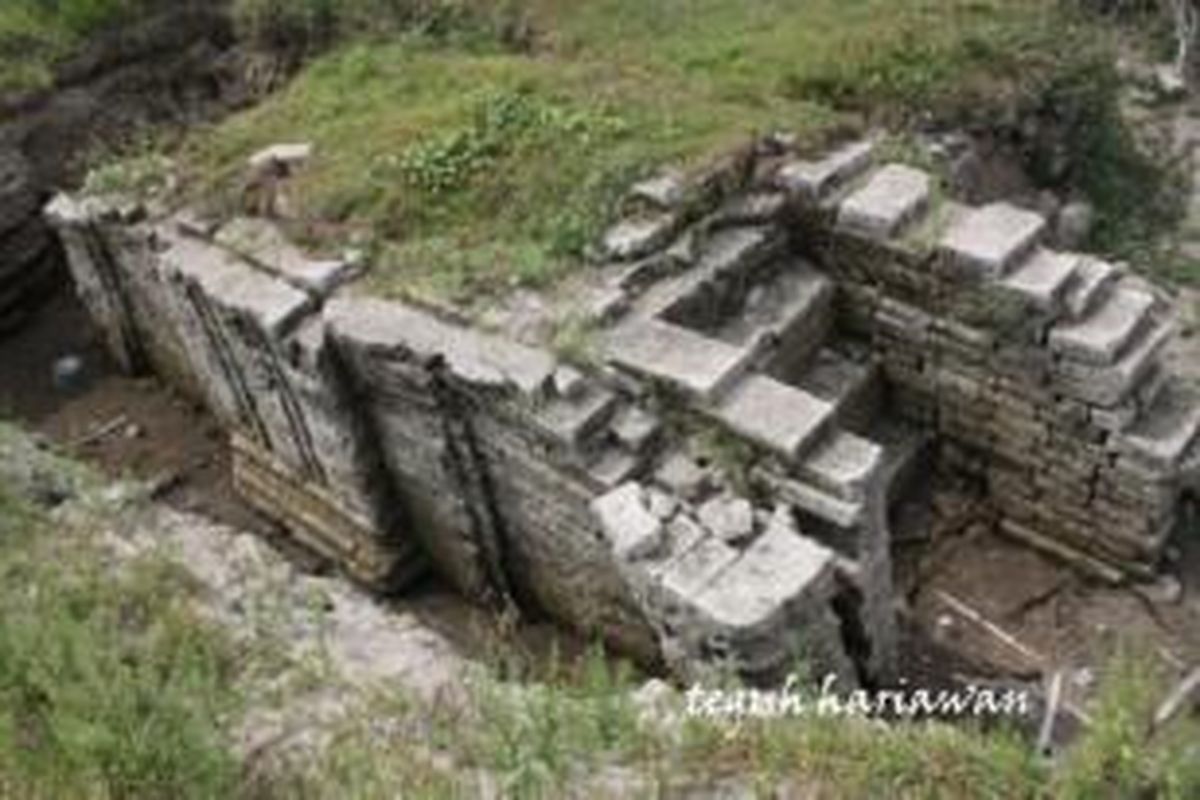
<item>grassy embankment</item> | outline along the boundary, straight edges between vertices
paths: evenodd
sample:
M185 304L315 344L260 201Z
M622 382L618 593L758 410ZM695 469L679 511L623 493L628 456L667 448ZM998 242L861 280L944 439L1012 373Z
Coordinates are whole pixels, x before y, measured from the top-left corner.
M284 93L194 139L184 155L195 185L210 193L233 192L246 154L279 140L310 140L318 157L299 179L302 213L315 237L368 240L379 258L371 289L382 294L468 301L519 285L547 285L569 271L609 217L618 194L633 178L661 165L699 162L766 130L794 131L808 142L870 122L977 114L1036 101L1064 74L1098 61L1109 40L1100 28L1041 0L768 0L751 4L704 0L645 3L638 0L526 0L522 2L399 3L398 21L389 29L387 11L370 15L372 34L353 33L373 0L301 4L287 14L269 0L241 0L242 20L250 30L317 30L311 38L328 39L336 30L350 41L312 63Z
M484 677L477 682L467 707L422 703L394 687L362 687L365 711L336 725L329 747L276 773L248 772L230 750L229 735L247 710L265 698L263 686L302 666L281 660L276 646L287 633L288 613L266 614L250 639L215 626L183 563L167 551L117 559L105 536L129 524L130 500L117 501L92 477L59 480L59 471L79 468L39 455L35 463L0 465L0 797L60 800L138 798L465 798L477 770L492 775L510 798L557 797L607 773L637 782L737 780L758 787L768 798L779 785L819 787L824 797L968 798L1194 798L1200 790L1199 726L1182 720L1153 740L1147 736L1149 718L1166 685L1141 659L1117 660L1106 672L1093 730L1053 769L1012 733L938 724L879 725L851 719L801 718L735 725L703 721L665 730L638 712L628 672L597 655L550 676L540 664L541 683L519 685ZM31 459L29 445L8 446L20 434L0 423L0 452ZM509 680L525 674L519 653L495 651ZM37 498L57 504L54 512L27 499L31 482Z

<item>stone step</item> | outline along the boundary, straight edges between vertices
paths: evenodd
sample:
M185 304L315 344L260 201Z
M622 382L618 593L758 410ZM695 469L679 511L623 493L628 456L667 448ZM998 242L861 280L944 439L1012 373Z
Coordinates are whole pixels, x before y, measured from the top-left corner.
M603 450L594 456L586 471L588 476L600 491L612 489L632 480L639 478L646 468L648 461L646 457L630 453L619 448L611 447Z
M1172 380L1164 389L1138 422L1118 438L1118 451L1154 469L1172 470L1179 466L1185 455L1200 436L1200 394Z
M1046 229L1046 222L1040 215L1005 203L996 203L973 209L953 222L939 243L940 251L953 263L972 274L985 277L999 278L1024 261L1042 239Z
M864 502L871 482L879 476L884 463L884 449L876 443L854 434L841 431L834 431L815 447L797 468L798 477L841 500L855 504Z
M612 419L618 404L616 394L601 386L589 385L575 397L559 397L552 400L537 412L533 419L544 432L572 448L578 448L587 439L605 426Z
M278 226L268 220L259 218L237 217L216 230L214 241L234 252L271 274L301 289L323 297L327 296L338 287L351 280L360 273L360 266L345 259L314 259L303 253Z
M746 373L757 354L752 348L739 348L680 326L654 319L633 319L616 329L607 339L607 357L615 365L640 375L665 382L703 401L713 401Z
M609 438L614 441L623 449L631 454L642 455L649 453L662 432L662 424L656 416L634 405L627 405L616 412L608 426Z
M1082 319L1091 313L1106 299L1122 275L1122 271L1112 264L1090 256L1084 256L1076 269L1076 279L1066 295L1065 302L1066 310L1072 319Z
M712 620L740 640L749 637L759 638L773 633L786 616L788 608L809 594L815 600L821 597L823 584L829 580L833 569L834 556L830 550L786 525L770 525L736 560L715 574L693 600L698 613L704 618ZM751 672L764 671L769 665L749 666Z
M857 432L865 431L875 419L882 399L882 390L880 373L877 365L869 360L857 360L830 348L824 348L817 353L801 377L794 381L786 381L832 405L838 425L845 429ZM778 378L786 377L776 374L772 375Z
M877 240L886 240L899 235L903 229L924 214L929 205L932 185L930 176L924 172L902 164L890 164L876 172L862 188L854 192L841 203L836 226L841 230Z
M1154 369L1163 350L1175 334L1177 327L1175 320L1169 318L1141 327L1115 364L1103 367L1065 359L1054 367L1058 387L1072 398L1105 408L1113 408L1128 398Z
M715 415L725 426L792 461L799 459L823 436L833 422L834 410L831 405L802 390L786 385L764 375L755 374L748 377L732 388L716 409Z
M1038 247L1029 258L1014 268L1012 272L1000 279L1000 285L1024 298L1040 311L1056 312L1065 304L1067 295L1077 280L1077 272L1083 260L1081 256L1056 252Z
M826 158L818 161L793 161L782 166L776 174L776 184L792 196L812 202L823 201L839 188L867 171L871 165L875 147L871 141L851 143L839 149Z
M806 513L843 529L854 528L862 522L865 514L865 503L848 501L838 497L816 486L795 479L783 479L762 474L763 478L782 499Z
M1105 366L1114 363L1135 338L1156 305L1153 295L1132 288L1118 287L1107 300L1081 321L1056 325L1050 332L1049 344L1052 351L1065 357L1086 364Z
M833 323L835 287L832 281L810 264L802 260L791 259L777 264L774 279L749 290L743 308L716 332L716 336L732 344L751 347L767 356L767 360L777 359L799 367L807 364L814 350L825 338Z
M786 245L785 238L777 226L770 225L723 228L707 237L701 246L696 269L706 280L734 273L746 273L781 253Z

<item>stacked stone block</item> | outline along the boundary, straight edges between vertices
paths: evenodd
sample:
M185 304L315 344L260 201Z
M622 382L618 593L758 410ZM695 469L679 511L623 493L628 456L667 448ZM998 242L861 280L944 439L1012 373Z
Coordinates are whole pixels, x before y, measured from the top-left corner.
M1170 306L1154 288L1101 261L1079 254L1054 252L1041 245L1045 224L1040 215L1004 204L968 208L936 196L930 176L893 164L875 170L864 158L832 180L796 184L796 175L827 175L835 169L820 162L782 168L776 180L792 191L799 241L811 243L813 256L842 287L846 330L869 341L889 380L898 412L942 436L949 467L985 481L1008 533L1069 558L1108 578L1153 572L1171 531L1180 492L1187 488L1200 425L1200 405L1194 391L1166 372L1158 356L1174 331Z

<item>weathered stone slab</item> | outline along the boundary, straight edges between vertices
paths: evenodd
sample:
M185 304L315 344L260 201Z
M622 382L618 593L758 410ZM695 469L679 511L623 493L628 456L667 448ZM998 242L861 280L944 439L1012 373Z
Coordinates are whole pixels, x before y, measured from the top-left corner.
M1079 255L1059 253L1039 248L1030 258L1002 279L1001 286L1016 293L1028 301L1037 309L1047 312L1057 311L1063 302L1083 259Z
M1014 267L1030 253L1042 236L1046 227L1045 220L1039 215L1005 203L997 203L974 209L954 222L941 240L940 248L956 264L977 274L998 278Z
M257 173L272 167L282 167L291 170L306 163L312 157L313 149L312 143L280 143L264 148L251 155L247 162L251 170Z
M821 595L822 581L832 568L833 553L812 540L782 526L772 525L727 569L711 582L695 600L697 607L703 614L722 626L748 633L768 633L785 614L789 605L804 601L806 594L812 593L812 600L819 603L825 600Z
M618 412L611 424L612 434L625 449L634 453L644 453L663 428L655 416L637 407L631 405Z
M1200 399L1194 391L1189 391L1178 385L1170 385L1145 412L1142 419L1117 439L1118 450L1137 459L1151 468L1169 470L1176 468L1200 435Z
M469 383L500 388L511 385L527 395L539 397L548 392L557 366L556 360L548 353L451 324L404 304L369 298L336 298L326 306L325 317L338 337L355 341L364 346L384 349L402 347L427 361L442 359L452 374Z
M776 178L778 186L790 194L811 201L824 200L835 188L865 171L870 166L874 151L874 144L868 140L847 145L821 161L797 161L786 164L778 171Z
M1080 319L1087 315L1104 300L1109 292L1122 275L1122 271L1112 264L1092 257L1084 256L1076 271L1076 279L1065 299L1066 308L1073 319Z
M803 478L849 502L863 502L871 482L878 474L883 463L884 453L883 448L873 442L851 433L839 431L827 437L801 464L797 473Z
M604 425L611 416L616 406L616 398L613 392L600 387L591 387L585 394L575 398L560 398L552 401L539 411L535 418L539 426L553 437L571 446L578 446L586 438Z
M1065 361L1054 367L1058 386L1068 395L1078 400L1104 407L1112 407L1122 402L1154 367L1156 359L1175 333L1174 321L1168 321L1142 333L1124 355L1113 365L1105 367Z
M601 247L605 258L617 261L629 261L647 256L664 248L669 244L679 229L679 220L674 213L661 213L655 215L623 220L607 231L602 238Z
M828 428L834 416L834 409L831 405L802 390L794 388L762 375L752 375L733 388L717 409L717 415L722 422L736 432L792 460L798 459Z
M885 167L871 177L867 185L847 198L840 207L837 224L839 228L875 239L888 239L898 234L901 229L925 211L930 200L931 180L926 173L904 165L894 164Z
M754 533L755 520L753 507L749 501L744 498L727 495L711 498L698 509L697 518L708 530L725 542L736 545L752 537Z
M238 308L253 317L263 330L280 338L315 307L307 295L288 284L257 271L221 248L192 238L179 236L170 239L170 249L163 254L169 270L200 287L210 299L226 307Z
M712 472L701 467L691 459L681 453L675 453L668 457L655 474L655 481L674 494L686 500L695 500L707 490L712 481Z
M238 217L223 226L216 232L215 241L253 262L260 267L298 287L324 297L339 286L358 275L360 266L343 259L323 260L310 258L300 251L273 222L258 218Z
M648 558L660 551L664 543L664 534L662 522L648 507L645 501L643 488L639 484L630 482L594 500L590 507L600 522L602 530L616 557L623 561L634 561Z
M1086 364L1105 365L1111 364L1129 343L1150 314L1155 305L1154 296L1132 288L1120 287L1102 305L1083 320L1057 325L1051 330L1049 343L1053 351Z
M653 319L630 321L613 332L607 343L608 358L614 363L633 372L669 383L703 400L712 400L745 372L754 356L753 350L738 348L679 326Z

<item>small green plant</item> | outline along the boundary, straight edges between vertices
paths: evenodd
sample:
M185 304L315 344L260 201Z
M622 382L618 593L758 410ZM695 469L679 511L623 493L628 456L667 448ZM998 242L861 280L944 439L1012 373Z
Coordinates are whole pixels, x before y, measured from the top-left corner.
M169 158L157 153L148 153L103 164L89 172L85 186L85 192L98 195L120 194L142 199L147 199L164 194L170 189L173 163Z

